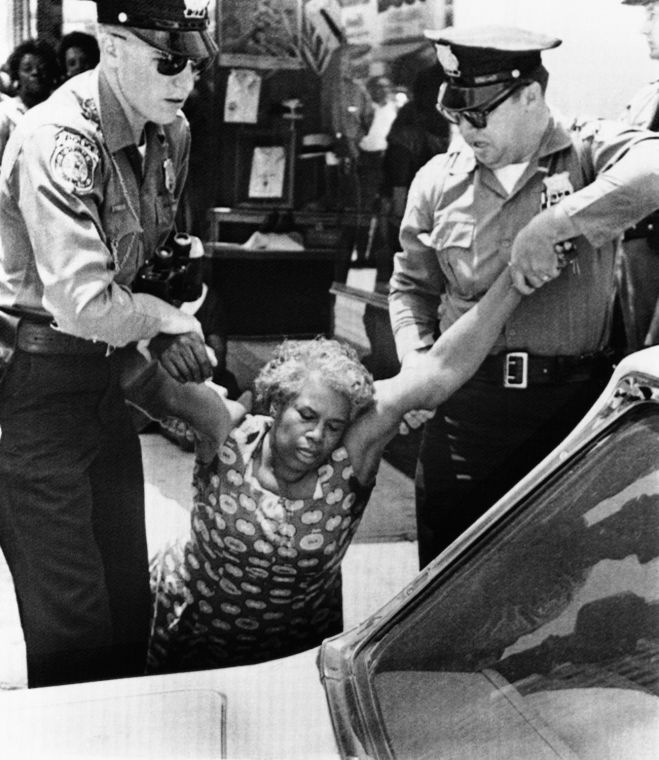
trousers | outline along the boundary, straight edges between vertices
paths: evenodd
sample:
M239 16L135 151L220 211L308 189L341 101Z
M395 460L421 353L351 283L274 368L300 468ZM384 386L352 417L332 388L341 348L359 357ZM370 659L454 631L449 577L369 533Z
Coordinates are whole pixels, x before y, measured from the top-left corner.
M29 688L137 675L144 673L149 622L150 596L144 508L144 484L140 445L118 383L118 367L114 356L38 354L17 350L0 387L0 544L12 574L26 646Z
M523 390L504 388L477 375L438 408L434 417L426 422L421 441L415 476L417 530L420 568L424 567L557 446L581 419L606 386L607 376L595 377L585 381L560 384L533 385Z
M659 343L659 334L651 327L655 313L659 308L659 250L653 248L645 238L636 238L624 241L619 275L618 290L625 332L626 343L625 350L629 353Z

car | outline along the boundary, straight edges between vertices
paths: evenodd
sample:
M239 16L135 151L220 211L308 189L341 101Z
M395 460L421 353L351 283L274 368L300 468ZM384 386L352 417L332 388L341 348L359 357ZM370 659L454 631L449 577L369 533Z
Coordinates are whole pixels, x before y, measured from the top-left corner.
M6 757L59 757L307 759L468 760L648 760L656 757L659 744L659 346L630 355L619 364L599 401L565 441L380 610L353 628L300 655L251 666L0 693L0 744Z

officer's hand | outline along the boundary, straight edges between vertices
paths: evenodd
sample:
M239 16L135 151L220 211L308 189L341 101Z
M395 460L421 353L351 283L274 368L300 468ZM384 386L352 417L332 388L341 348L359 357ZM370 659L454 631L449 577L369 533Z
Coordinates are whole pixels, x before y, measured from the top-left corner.
M413 430L420 428L421 426L435 415L435 410L412 410L404 415L399 427L399 433L402 435L406 435Z
M559 265L560 261L557 248L556 232L550 215L542 213L533 218L518 234L513 243L510 261L511 275L513 283L517 290L525 295L531 294L536 289L557 277L561 270Z
M163 367L173 378L182 383L189 382L200 383L211 377L213 367L215 363L214 356L205 344L203 339L197 332L189 332L176 335L169 335L161 334L152 339L149 345L150 350L157 358Z

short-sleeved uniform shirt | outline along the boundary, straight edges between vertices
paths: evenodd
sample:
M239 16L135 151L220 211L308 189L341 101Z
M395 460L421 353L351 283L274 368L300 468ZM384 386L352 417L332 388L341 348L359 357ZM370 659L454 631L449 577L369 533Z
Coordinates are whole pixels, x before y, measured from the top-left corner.
M478 163L471 148L463 140L456 140L447 153L432 158L417 174L411 186L401 229L402 252L396 254L390 294L390 312L399 356L432 343L438 324L443 332L480 299L509 261L516 235L534 216L548 209L553 216L559 241L570 240L576 244L577 262L531 297L523 300L506 324L492 352L520 350L543 356L588 354L605 348L608 342L618 242L622 231L654 209L659 192L659 142L654 134L614 122L600 121L567 125L552 116L539 146L510 193L506 191L492 170Z
M149 295L131 293L130 286L140 265L164 242L173 226L177 203L186 178L189 149L189 127L182 112L168 125L145 124L143 154L138 150L132 130L102 71L98 68L69 79L44 102L29 110L18 124L6 146L0 177L0 306L51 317L63 332L118 345L152 337L159 333L163 315L174 307Z

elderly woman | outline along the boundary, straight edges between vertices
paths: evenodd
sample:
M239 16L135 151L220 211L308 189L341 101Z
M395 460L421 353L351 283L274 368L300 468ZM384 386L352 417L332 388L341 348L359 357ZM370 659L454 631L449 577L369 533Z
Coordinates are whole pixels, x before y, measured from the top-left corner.
M0 104L0 160L4 152L6 144L18 121L29 109L45 100L57 86L59 78L59 68L54 48L46 40L30 39L18 45L8 58L7 66L16 96L3 100Z
M340 564L367 504L386 443L394 436L407 410L435 408L476 371L520 298L505 271L479 303L436 341L414 368L406 368L395 377L374 383L351 349L332 340L283 343L254 385L268 415L246 415L240 425L211 390L209 403L189 400L190 386L167 382L161 372L136 383L141 407L165 396L166 407L215 439L213 444L198 448L194 477L194 500L189 539L165 549L153 562L154 613L149 668L151 672L186 670L244 664L292 654L315 645L342 629Z

